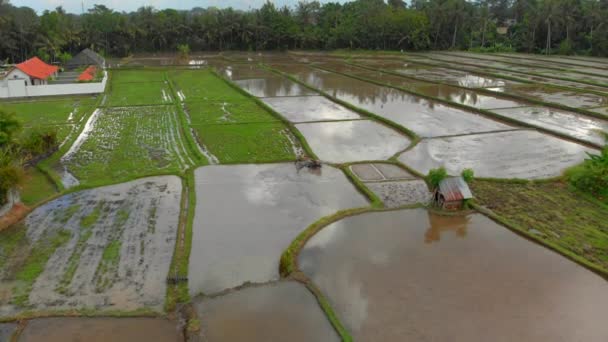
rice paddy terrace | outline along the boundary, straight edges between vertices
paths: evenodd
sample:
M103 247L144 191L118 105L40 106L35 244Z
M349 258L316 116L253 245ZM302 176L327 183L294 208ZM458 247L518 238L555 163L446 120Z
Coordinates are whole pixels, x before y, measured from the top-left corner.
M608 59L453 52L389 54L235 53L192 55L187 62L170 55L137 56L113 63L106 92L101 95L3 101L0 108L17 113L26 128L56 126L61 142L59 150L29 170L20 193L28 212L18 224L0 228L0 341L66 341L76 335L86 340L136 341L410 341L607 341L608 329L608 205L568 187L559 176L605 146L603 132L608 132ZM428 205L432 196L424 178L429 170L443 166L451 176L471 167L477 178L470 184L476 199L473 209L447 214ZM306 167L307 158L321 161L322 168Z

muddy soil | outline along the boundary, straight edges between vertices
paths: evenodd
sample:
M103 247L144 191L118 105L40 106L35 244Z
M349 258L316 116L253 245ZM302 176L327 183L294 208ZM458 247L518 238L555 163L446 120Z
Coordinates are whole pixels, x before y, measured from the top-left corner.
M397 180L409 180L416 179L416 177L398 166L385 163L376 163L372 164L357 164L350 166L350 170L362 181L374 181Z
M25 239L16 252L11 254L0 270L0 288L10 289L8 295L0 298L0 315L11 315L24 310L95 309L134 310L142 307L162 311L166 290L166 280L174 249L179 215L182 188L180 178L172 176L146 178L126 183L77 192L63 196L35 209L26 219L22 228L27 230ZM69 240L54 251L43 265L44 269L35 280L23 307L10 303L17 289L23 290L15 280L15 275L28 265L24 261L30 250L38 248L38 243L64 231L70 232Z
M249 287L217 297L195 300L194 306L201 323L199 335L202 341L214 342L219 341L235 342L240 341L307 341L340 341L339 337L331 325L312 294L304 285L291 281L285 281L261 286Z
M46 318L29 321L17 342L38 342L42 341L49 342L127 342L144 341L175 342L184 341L183 337L176 324L168 320L151 318Z
M322 121L341 120L358 119L362 118L359 114L345 107L333 102L322 96L304 96L300 97L284 97L264 98L262 101L264 102L291 122L298 123L314 121Z
M398 181L368 182L364 184L379 197L386 207L390 208L394 208L406 205L421 204L428 204L431 198L431 194L424 180L409 180L407 181Z
M17 324L13 323L0 323L0 341L5 342L11 341L11 338L13 334L17 328Z
M464 216L438 216L421 209L379 213L372 213L346 218L325 228L308 242L299 257L301 269L319 286L346 327L357 341L602 341L608 334L604 318L608 313L608 283L600 277L569 260L543 247L534 244L479 214Z
M411 142L409 138L393 129L370 120L359 120L355 121L323 122L297 124L296 128L301 132L312 149L322 161L336 163L352 162L370 160L386 160L408 147Z
M300 232L319 219L343 209L368 206L367 201L338 169L325 165L319 170L302 169L298 171L293 163L278 164L219 166L207 166L195 170L197 200L193 231L193 241L189 267L190 294L204 293L208 295L249 282L260 283L278 279L278 267L280 255Z
M278 76L270 76L272 77L265 78L247 79L235 81L236 84L254 96L259 97L295 96L314 95L318 94L286 78Z
M440 136L511 129L511 126L468 112L423 99L392 88L379 86L366 82L359 81L348 77L336 74L299 66L282 66L282 70L288 73L293 73L301 80L355 106L369 111L410 129L422 137Z
M601 131L608 132L608 120L603 120L583 115L577 113L551 109L546 107L526 107L520 108L493 110L498 114L541 127L592 143L603 146L605 142L604 138L599 132Z
M473 168L477 177L535 179L559 176L567 168L583 161L587 156L586 152L598 152L593 149L531 130L517 130L519 131L502 132L430 139L423 140L417 145L399 156L399 161L423 174L427 174L431 168L445 167L449 175L459 175L464 168Z

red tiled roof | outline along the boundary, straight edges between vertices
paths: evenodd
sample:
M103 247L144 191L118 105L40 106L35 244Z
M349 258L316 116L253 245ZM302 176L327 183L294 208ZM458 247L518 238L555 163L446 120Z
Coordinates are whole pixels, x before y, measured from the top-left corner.
M41 60L37 57L34 57L26 61L16 65L17 68L31 77L39 79L46 79L58 70L58 67L47 64Z
M94 79L96 72L96 67L94 66L90 66L79 76L78 81L90 81Z

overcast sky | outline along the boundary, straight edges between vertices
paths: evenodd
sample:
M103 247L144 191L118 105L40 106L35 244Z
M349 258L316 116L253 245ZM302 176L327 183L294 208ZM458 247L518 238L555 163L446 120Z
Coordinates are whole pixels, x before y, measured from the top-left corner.
M189 9L195 7L207 7L214 6L223 8L230 7L241 9L258 8L262 6L265 0L84 0L84 6L85 10L92 7L95 4L101 4L118 11L133 11L142 6L152 6L159 9L169 8L182 9ZM61 6L69 12L78 14L82 12L82 0L10 0L10 3L16 6L25 6L30 7L40 13L47 9L51 10L59 6ZM280 7L284 5L294 6L298 0L273 0L274 4ZM320 0L321 3L330 2L330 0ZM344 2L344 0L332 0L335 2Z

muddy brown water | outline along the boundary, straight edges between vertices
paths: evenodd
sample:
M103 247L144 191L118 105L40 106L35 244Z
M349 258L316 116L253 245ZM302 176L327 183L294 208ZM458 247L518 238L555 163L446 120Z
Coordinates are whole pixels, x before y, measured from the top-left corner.
M489 133L441 138L425 139L415 146L398 157L399 161L423 174L427 174L430 169L444 167L450 175L459 175L464 168L473 168L477 177L535 179L559 176L567 168L583 161L587 156L586 152L597 153L597 150L531 130L519 130L516 131Z
M369 213L343 219L323 229L308 242L299 257L300 267L326 295L341 321L357 341L606 341L608 334L605 318L608 313L608 282L562 256L522 238L480 214L465 216L437 216L421 208L381 213Z
M161 312L165 299L167 277L173 254L179 217L182 186L180 178L175 176L161 176L145 178L125 183L76 192L60 197L37 208L26 218L22 229L26 229L26 238L19 250L27 253L40 242L64 230L71 232L69 240L54 252L46 263L41 264L45 268L33 284L25 307L19 307L11 303L11 294L0 296L0 315L12 315L25 310L39 310L44 311L65 309L132 310L145 307ZM15 275L23 266L24 254L15 252L10 255L0 270L0 295L4 287L13 292L20 287L14 281ZM118 257L110 263L104 261L105 250L112 244L118 251Z
M292 122L301 123L301 122L339 120L360 119L361 117L359 114L345 107L333 102L322 96L304 96L300 97L281 97L265 98L261 100L287 119Z
M571 112L556 110L545 107L525 107L523 108L499 109L493 111L498 114L564 134L579 139L602 146L604 145L605 139L599 131L608 132L608 120L604 120Z
M295 96L312 95L318 95L317 93L294 82L286 78L278 76L269 76L271 77L264 78L246 79L233 81L239 86L254 96L259 97Z
M164 342L174 342L185 341L176 323L164 319L144 318L44 318L29 321L20 336L18 342L117 342L153 341Z
M511 126L468 112L420 98L392 88L380 86L341 75L298 65L278 65L277 68L285 72L293 74L304 82L324 91L337 98L390 120L412 130L419 135L423 137L440 136L511 129Z
M291 281L284 281L260 286L249 287L214 298L208 298L194 301L194 306L201 323L201 329L199 335L203 341L213 342L218 341L234 342L243 341L258 341L262 342L271 341L340 341L339 337L321 309L312 293L302 284Z
M338 169L325 165L319 170L302 169L298 172L293 163L259 165L207 166L198 168L195 172L197 201L195 211L192 248L189 265L189 281L190 293L194 295L202 292L208 295L249 282L260 283L278 279L279 260L282 253L299 233L320 218L344 209L367 206L368 202L347 179L345 175Z
M370 160L386 160L409 146L411 142L408 137L393 129L370 120L358 120L354 121L325 122L305 123L294 125L304 136L311 148L322 161L336 163L352 162Z

